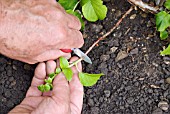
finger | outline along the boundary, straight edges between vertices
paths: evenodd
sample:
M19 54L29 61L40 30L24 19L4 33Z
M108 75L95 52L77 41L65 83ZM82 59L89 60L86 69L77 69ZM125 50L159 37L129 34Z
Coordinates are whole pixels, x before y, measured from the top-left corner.
M49 50L39 55L34 58L35 60L41 62L51 60L55 60L60 57L62 56L68 58L70 58L71 54L69 53L65 53L57 49L58 50Z
M41 96L42 94L42 92L38 90L38 88L37 87L42 84L44 84L44 80L46 76L46 74L45 63L39 63L35 70L34 77L33 77L31 85L27 92L26 97L37 96Z
M77 71L76 67L72 67L72 69L74 73L73 78L69 84L70 86L70 93L71 91L70 96L71 109L72 113L75 113L80 114L82 109L83 101L83 92L84 94L83 89L82 83L81 85L79 78L78 77L78 69ZM82 66L80 62L78 65L79 66L77 66L80 71L82 71ZM69 61L72 62L78 59L77 57L74 57Z
M56 62L52 60L48 61L47 60L46 66L46 70L47 76L50 74L55 72L56 66ZM44 91L43 96L51 96L52 95L51 91L47 92L45 92Z
M46 69L47 75L48 75L55 72L56 66L56 62L51 60L49 61L47 61L46 65Z
M68 108L69 104L70 100L69 101L70 97L69 94L70 96L70 91L68 82L65 77L63 73L59 73L61 74L57 75L53 82L53 85L52 96L53 94L52 98L57 102L60 104L63 104L64 102L64 106L65 104Z
M77 30L66 28L62 30L60 30L62 34L59 38L60 39L56 39L59 40L58 44L60 45L56 45L56 48L59 49L65 49L78 48L82 47L84 43L84 40L81 32Z
M70 37L69 43L71 43L67 45L72 46L75 48L81 48L83 46L84 42L84 40L81 32L77 30L71 29L70 30L69 28L68 33Z
M67 17L68 23L68 27L72 29L79 30L81 29L81 24L78 18L75 16L71 14L67 14L68 18Z

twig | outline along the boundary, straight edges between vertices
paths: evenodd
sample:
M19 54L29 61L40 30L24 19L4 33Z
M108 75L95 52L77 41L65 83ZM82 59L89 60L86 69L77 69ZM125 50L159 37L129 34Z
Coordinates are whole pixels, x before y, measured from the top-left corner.
M133 7L132 7L127 11L126 12L118 21L113 27L114 28L109 29L111 30L109 31L101 37L95 42L94 42L92 46L90 47L89 48L86 52L85 54L88 54L96 45L97 44L102 40L112 33L121 23L124 18L129 14L130 14L133 9Z
M146 10L154 14L158 12L159 8L148 5L150 4L145 3L141 0L127 0L128 2L134 5L139 7L140 8L144 11L146 11Z

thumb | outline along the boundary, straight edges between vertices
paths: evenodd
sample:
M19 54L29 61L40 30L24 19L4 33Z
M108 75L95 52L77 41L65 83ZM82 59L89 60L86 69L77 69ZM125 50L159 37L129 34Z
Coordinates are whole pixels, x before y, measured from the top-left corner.
M71 110L69 109L70 101L70 90L68 82L65 77L63 73L60 73L60 74L56 76L53 82L53 86L52 95L53 95L52 97L55 101L56 102L60 105L63 106L65 106L65 108Z

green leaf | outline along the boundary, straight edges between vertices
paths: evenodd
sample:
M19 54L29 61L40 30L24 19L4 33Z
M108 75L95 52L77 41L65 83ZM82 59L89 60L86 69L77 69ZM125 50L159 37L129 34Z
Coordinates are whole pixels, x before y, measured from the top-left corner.
M63 6L61 7L64 7L65 10L69 10L70 8L72 11L78 2L78 0L59 0L58 3L59 3Z
M165 31L166 28L170 26L170 14L169 14L164 11L162 11L157 14L156 15L156 26L158 31Z
M79 76L80 82L81 82L83 86L92 86L97 83L98 79L100 79L101 76L104 75L103 73L99 74L91 74L79 72Z
M167 48L160 52L162 53L159 54L164 55L170 55L170 43L169 46Z
M166 0L165 4L164 5L169 11L170 9L170 0Z
M45 84L44 87L44 91L48 92L49 90L50 92L51 88L49 84Z
M48 75L51 79L52 78L55 76L55 73L52 73Z
M52 83L52 81L53 79L49 77L47 78L49 79L45 79L45 82L48 83Z
M55 73L58 74L62 71L61 70L60 68L56 68L56 69Z
M94 22L98 20L98 19L103 20L106 16L107 12L107 8L104 4L103 6L103 1L101 0L81 0L82 10L84 17L89 21Z
M82 18L82 16L80 12L79 11L67 10L66 12L75 16L79 18L79 20L81 23L81 29L84 30L85 26L85 24Z
M39 90L42 92L44 92L44 85L40 85L37 87L38 89Z
M49 84L50 88L51 91L53 89L53 85L51 84Z
M81 0L80 3L81 6L85 5L88 1L89 3L89 0Z
M160 32L160 36L161 40L165 40L168 36L168 33L165 29L165 31Z
M66 58L62 57L59 58L60 64L61 69L66 68L68 68L69 64L68 60Z
M72 72L71 68L65 68L67 69L62 69L63 74L65 75L67 80L70 81L71 81L73 74L73 70Z

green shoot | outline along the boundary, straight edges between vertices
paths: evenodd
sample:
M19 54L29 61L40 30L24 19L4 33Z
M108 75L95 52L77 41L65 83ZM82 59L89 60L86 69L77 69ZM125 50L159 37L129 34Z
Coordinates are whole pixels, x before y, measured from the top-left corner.
M166 40L168 37L169 36L168 29L170 26L170 13L169 15L168 10L170 10L170 0L166 0L165 4L164 5L166 9L164 10L166 11L162 11L155 15L156 19L156 25L157 31L161 32L160 33L160 39L162 40ZM166 49L161 52L161 55L170 55L170 47L169 45Z
M53 73L49 74L49 77L48 78L44 80L45 84L39 85L38 88L41 92L47 92L53 89L53 81L56 76L60 73L62 72L65 76L67 80L67 81L71 81L73 76L73 72L71 68L71 67L76 66L76 67L79 72L78 76L79 75L80 82L81 82L83 86L92 86L97 83L97 82L103 74L102 73L100 74L91 74L80 72L77 66L77 64L83 59L78 59L78 60L70 64L69 63L67 59L63 57L61 57L59 58L60 64L60 68L56 68L55 73Z

